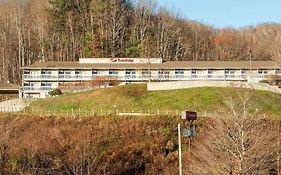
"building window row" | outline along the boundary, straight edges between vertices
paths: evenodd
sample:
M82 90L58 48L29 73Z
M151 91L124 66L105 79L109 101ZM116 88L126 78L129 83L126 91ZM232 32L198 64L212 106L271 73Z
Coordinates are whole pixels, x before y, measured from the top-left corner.
M212 69L203 70L195 69L189 69L191 74L187 75L189 70L182 69L166 70L168 69L158 69L157 75L154 70L144 69L139 72L140 74L140 78L146 78L152 77L162 79L169 79L171 78L182 79L186 77L195 78L220 78L218 77L224 78L234 78L238 76L246 76L246 70L244 69L237 70L231 69L218 70ZM139 70L133 69L129 69L121 70L115 69L103 70L93 69L88 71L78 70L80 69L74 70L65 70L61 69L63 70L58 70L58 77L53 75L53 78L71 79L72 78L91 78L96 76L105 75L107 70L109 76L117 77L121 77L123 74L123 78L130 79L137 78L137 71ZM52 70L42 69L38 75L35 71L29 70L24 70L23 75L24 73L24 78L52 78ZM247 70L248 73L258 75L256 76L263 75L267 75L272 71L277 74L281 74L281 69L275 69L271 70L263 69L260 69L251 71Z

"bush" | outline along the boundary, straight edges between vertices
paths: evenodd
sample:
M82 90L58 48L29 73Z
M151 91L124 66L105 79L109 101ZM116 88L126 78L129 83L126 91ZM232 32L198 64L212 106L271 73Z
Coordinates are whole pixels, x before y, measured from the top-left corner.
M92 80L92 86L96 86L100 88L102 86L118 86L121 82L120 80L114 77L110 76L100 76L102 77L97 77Z
M48 92L49 95L51 96L55 96L63 94L61 90L57 88L55 89L54 89Z
M263 83L269 83L269 81L267 80L261 80L258 82Z
M270 85L277 85L281 83L281 76L279 75L270 75L266 76L267 80Z

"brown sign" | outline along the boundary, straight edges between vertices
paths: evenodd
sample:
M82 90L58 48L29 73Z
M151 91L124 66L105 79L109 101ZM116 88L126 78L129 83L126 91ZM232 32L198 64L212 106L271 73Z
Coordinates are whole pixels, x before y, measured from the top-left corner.
M191 120L197 120L197 113L192 111L183 111L182 115L182 119Z
M190 111L186 111L186 119L189 120L196 120L197 118L197 113L195 112Z

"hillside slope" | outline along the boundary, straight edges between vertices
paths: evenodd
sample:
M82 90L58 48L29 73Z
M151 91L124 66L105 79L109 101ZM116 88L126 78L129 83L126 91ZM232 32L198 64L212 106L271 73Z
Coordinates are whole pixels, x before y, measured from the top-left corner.
M177 164L177 132L172 129L176 126L177 119L172 117L166 118L160 117L134 118L124 117L120 118L110 117L74 118L52 117L43 117L26 115L22 116L12 115L4 115L0 113L0 174L35 174L39 175L52 174L129 174L176 174Z
M41 117L34 115L22 115L0 114L0 174L8 174L12 175L21 174L34 174L38 175L53 174L92 174L139 175L152 174L171 175L178 174L178 141L177 124L181 122L182 132L186 129L187 125L179 117L167 116L123 117L108 116L84 118L60 117L53 116L49 117ZM227 152L215 143L229 134L223 133L219 126L219 120L212 118L206 118L196 123L197 136L191 139L191 151L189 151L188 142L188 138L182 135L182 142L183 174L192 174L196 175L207 174L211 175L224 174L230 174L227 168L229 164L228 158L223 156ZM273 151L280 148L276 144L276 131L271 123L263 122L262 131L270 131L271 135L266 135L267 139L263 139L263 143L267 143L267 148L273 150L269 152L264 152L266 149L259 146L254 159L255 161L259 156L263 159L262 164L268 166L261 169L268 173L254 173L257 174L277 174L276 158ZM249 135L259 137L259 132L255 132ZM256 147L256 143L249 148ZM218 142L224 144L224 142Z
M78 110L99 113L101 110L106 111L110 110L112 111L116 110L121 111L141 111L146 112L148 111L156 113L156 111L160 111L164 113L169 112L174 115L176 111L186 110L185 109L195 110L199 112L214 112L224 110L225 106L224 103L227 98L238 98L239 94L245 93L251 96L251 102L254 108L263 113L281 115L281 95L268 92L243 89L227 88L211 88L205 87L199 88L162 91L148 92L146 89L146 85L142 84L135 85L128 85L104 89L99 89L91 91L72 94L67 94L57 97L38 100L32 103L29 109L36 111L57 111L64 112L72 110Z

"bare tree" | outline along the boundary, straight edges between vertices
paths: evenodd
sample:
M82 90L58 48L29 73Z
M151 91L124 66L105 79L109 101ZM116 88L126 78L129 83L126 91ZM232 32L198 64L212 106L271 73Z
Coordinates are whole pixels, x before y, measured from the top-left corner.
M251 102L249 93L244 93L237 95L240 97L226 99L225 103L228 109L226 113L221 113L217 118L212 120L212 125L207 128L210 133L207 140L204 141L206 145L207 149L197 152L194 156L197 161L205 164L194 165L193 171L198 170L202 173L215 174L236 174L240 175L253 174L276 174L277 172L275 152L273 141L275 137L272 130L268 130L272 124L271 120L261 115L255 108ZM201 157L202 152L206 153L207 157ZM208 167L203 165L209 164Z

